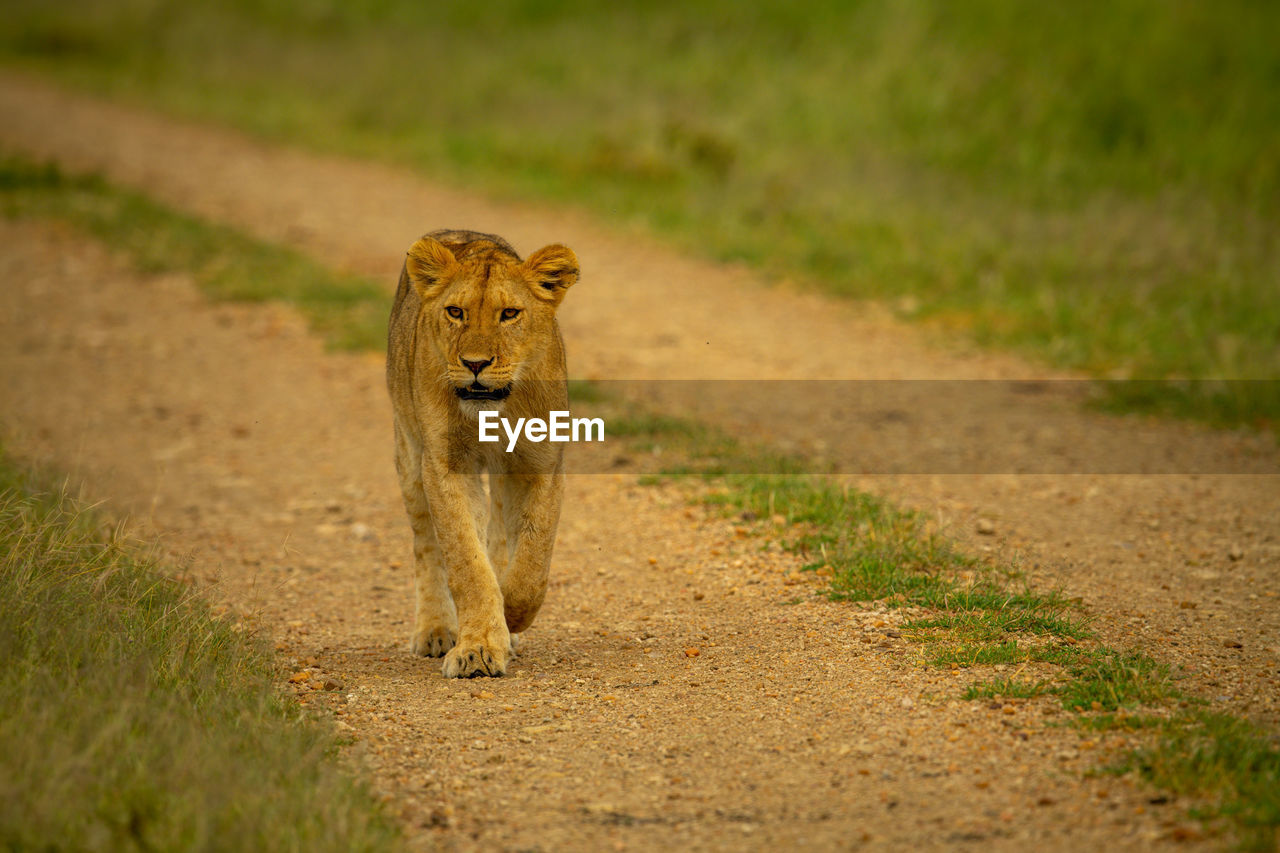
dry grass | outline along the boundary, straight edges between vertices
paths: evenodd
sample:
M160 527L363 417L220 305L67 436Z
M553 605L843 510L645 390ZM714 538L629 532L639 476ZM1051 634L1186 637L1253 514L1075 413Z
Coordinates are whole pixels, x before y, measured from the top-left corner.
M399 847L399 833L366 788L336 759L337 741L326 723L308 716L275 688L271 658L243 624L213 615L207 604L101 525L99 518L59 491L45 491L6 460L0 459L0 636L0 824L0 847L11 849L308 850L387 850Z

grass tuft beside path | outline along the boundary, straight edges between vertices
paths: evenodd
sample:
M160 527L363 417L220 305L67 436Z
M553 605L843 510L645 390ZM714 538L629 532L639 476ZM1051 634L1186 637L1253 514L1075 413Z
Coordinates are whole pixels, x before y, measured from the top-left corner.
M700 474L703 484L696 499L734 515L809 561L803 568L825 579L827 598L909 609L911 615L900 626L904 638L920 644L923 666L1017 670L970 685L961 696L969 700L1027 701L1051 695L1073 714L1072 724L1086 731L1146 731L1146 744L1130 752L1107 771L1136 774L1156 787L1198 802L1191 817L1228 826L1243 850L1272 850L1280 836L1280 738L1233 716L1201 712L1202 701L1183 693L1170 666L1136 649L1118 650L1097 644L1082 608L1059 592L1034 590L1013 566L968 556L932 527L927 518L846 486L826 476L725 473L752 470L799 470L799 465L761 448L749 448L708 427L665 417L626 419L637 449L660 445L684 459L672 467L671 475Z
M1207 712L1183 714L1158 726L1160 733L1156 743L1136 750L1110 770L1118 774L1134 772L1158 788L1204 800L1205 804L1193 810L1193 815L1205 821L1227 821L1236 827L1239 840L1238 849L1263 853L1280 848L1280 738L1236 717Z
M113 535L102 536L99 519L59 492L43 490L7 460L0 458L0 693L0 846L6 849L313 850L396 850L399 834L370 793L336 762L334 734L277 692L270 658L242 624L212 615L209 606Z
M307 317L314 329L336 349L384 349L389 295L386 287L363 278L335 273L296 251L251 238L234 229L177 212L142 195L120 189L93 175L67 175L55 166L12 156L0 158L0 214L10 218L41 218L65 221L129 256L130 261L142 274L176 271L192 274L205 293L214 299L255 302L279 299L293 304Z

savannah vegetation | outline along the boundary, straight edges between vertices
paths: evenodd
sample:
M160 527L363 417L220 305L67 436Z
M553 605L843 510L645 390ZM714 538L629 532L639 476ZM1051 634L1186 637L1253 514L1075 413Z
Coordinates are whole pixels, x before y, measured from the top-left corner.
M758 535L804 557L821 594L834 600L904 609L910 615L900 626L902 636L916 646L920 666L981 671L984 677L961 694L965 700L1004 703L1050 698L1068 712L1068 724L1086 732L1122 731L1141 734L1140 746L1103 760L1096 773L1137 776L1158 789L1191 799L1190 816L1232 836L1237 850L1273 851L1280 828L1280 750L1275 733L1233 715L1212 710L1204 699L1184 690L1177 670L1140 649L1111 647L1099 641L1081 604L1056 590L1034 589L1013 562L967 554L938 530L932 518L848 487L831 476L798 473L801 463L764 447L745 445L704 425L634 412L609 423L622 427L640 451L660 444L674 464L665 477L680 476L698 484L693 498L741 520Z
M61 489L0 454L0 732L0 847L10 850L61 849L216 850L225 849L371 851L400 849L400 832L367 787L338 756L338 740L328 721L310 715L279 691L273 659L249 625L220 614L97 513Z
M477 15L472 4L319 0L89 0L55 5L6 2L0 61L185 117L227 123L271 139L407 165L438 181L588 208L619 225L655 232L676 245L849 297L878 299L934 328L1098 377L1265 381L1108 385L1109 402L1123 409L1176 413L1224 424L1275 425L1280 409L1280 106L1280 54L1274 49L1280 6L1246 0L1090 0L1066 5L995 0L730 3L725 0L616 4L495 0Z

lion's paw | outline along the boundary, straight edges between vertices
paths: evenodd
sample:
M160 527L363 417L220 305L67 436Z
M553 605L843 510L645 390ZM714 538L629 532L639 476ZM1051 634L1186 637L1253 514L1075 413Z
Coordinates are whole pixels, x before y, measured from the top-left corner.
M469 678L485 676L501 676L505 674L506 666L506 655L496 654L494 650L478 644L457 645L445 655L442 669L443 675L447 678Z
M456 645L456 634L448 629L443 627L417 630L411 638L410 646L413 653L425 657L442 657Z

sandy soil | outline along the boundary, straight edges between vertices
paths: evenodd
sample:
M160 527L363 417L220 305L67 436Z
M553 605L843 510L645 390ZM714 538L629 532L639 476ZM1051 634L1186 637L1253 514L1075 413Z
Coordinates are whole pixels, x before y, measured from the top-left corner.
M795 576L792 558L687 503L683 492L606 474L571 477L548 602L507 679L453 683L404 648L411 611L408 532L391 469L389 412L377 357L326 355L289 309L207 305L183 277L140 278L107 250L53 226L1 225L0 422L11 450L66 469L164 543L190 575L270 634L306 702L331 708L420 847L454 849L857 847L1150 847L1180 837L1181 803L1158 805L1128 781L1079 777L1124 736L1093 739L1044 724L1062 718L1049 700L992 706L955 700L972 674L921 669L913 647L890 635L901 615L822 602ZM175 205L302 248L332 264L393 280L405 248L420 232L446 224L503 233L524 251L558 240L578 250L585 274L562 311L573 375L600 378L813 378L815 364L826 378L1045 378L1052 374L1008 357L937 347L875 309L762 285L744 272L680 258L636 236L605 231L571 214L482 201L390 169L269 147L222 130L185 125L69 95L22 78L0 77L0 145L103 172ZM1034 581L1083 597L1108 643L1136 645L1185 669L1192 689L1253 718L1276 723L1280 574L1278 477L1266 475L937 475L861 477L861 484L934 511L971 547L1017 554ZM1277 470L1277 455L1254 437L1081 414L1049 393L1003 399L1018 426L989 440L1024 447L1047 419L1056 437L1033 450L1039 458L1134 428L1157 456L1197 458L1199 471ZM912 434L849 424L885 453ZM780 419L769 431L804 448L816 438ZM924 426L947 411L910 411ZM975 533L978 518L993 522L994 536Z

